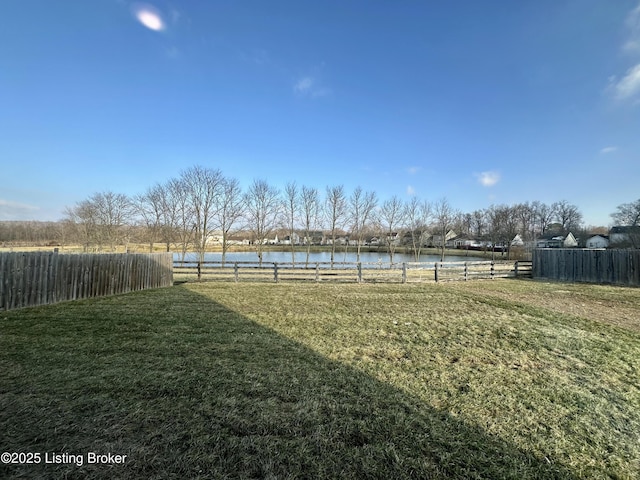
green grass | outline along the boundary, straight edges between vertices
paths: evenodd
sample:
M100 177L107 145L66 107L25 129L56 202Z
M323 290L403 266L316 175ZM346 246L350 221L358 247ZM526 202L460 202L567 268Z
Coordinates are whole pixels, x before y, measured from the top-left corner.
M639 289L499 280L462 283L409 285L196 283L114 297L0 313L0 451L83 454L94 452L128 455L125 465L0 465L0 478L440 478L639 478L640 474L640 315Z

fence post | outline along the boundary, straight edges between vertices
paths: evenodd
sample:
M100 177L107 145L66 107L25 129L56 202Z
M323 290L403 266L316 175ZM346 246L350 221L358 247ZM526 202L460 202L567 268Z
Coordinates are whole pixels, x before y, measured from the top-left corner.
M237 284L239 275L238 268L238 264L236 261L234 264L234 275L235 281Z
M402 283L406 283L407 281L407 269L406 262L403 262L402 267Z
M315 276L316 282L319 282L319 264L320 263L316 262L315 272Z
M494 278L495 270L495 263L492 259L491 263L490 276L490 277L493 281Z
M357 282L360 283L362 282L362 266L361 262L358 262L357 265L357 276L358 274Z
M201 261L199 260L197 264L197 276L199 282L201 279Z
M438 283L438 273L439 271L438 266L438 262L436 262L435 265L435 282Z
M518 262L516 259L514 266L514 272L515 278L518 278Z
M277 284L278 282L278 264L276 263L274 263L274 280Z
M468 263L466 262L464 262L464 281L467 281L468 279Z

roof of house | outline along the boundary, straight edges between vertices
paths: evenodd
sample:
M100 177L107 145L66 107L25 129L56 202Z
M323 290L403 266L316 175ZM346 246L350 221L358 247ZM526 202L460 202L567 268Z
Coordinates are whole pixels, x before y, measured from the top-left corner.
M640 226L615 226L610 228L609 234L621 234L640 233Z

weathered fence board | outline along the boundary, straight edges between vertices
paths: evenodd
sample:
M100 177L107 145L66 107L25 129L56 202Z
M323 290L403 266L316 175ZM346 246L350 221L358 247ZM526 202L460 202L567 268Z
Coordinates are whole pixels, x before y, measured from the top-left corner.
M171 253L137 254L60 254L52 252L2 252L0 256L0 311L30 306L49 304L63 301L125 293L137 290L169 286L173 285L173 261Z
M640 286L640 250L606 250L584 249L534 249L533 254L533 277L572 282L603 283L633 286Z

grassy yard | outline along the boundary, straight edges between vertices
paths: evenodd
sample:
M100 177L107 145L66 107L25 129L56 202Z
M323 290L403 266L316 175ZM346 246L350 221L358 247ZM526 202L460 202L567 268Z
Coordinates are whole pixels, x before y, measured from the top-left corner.
M0 313L0 452L38 452L43 457L38 465L0 465L0 478L374 478L378 479L429 478L620 478L640 478L640 289L509 280L439 284L310 284L196 283L108 298ZM127 455L124 464L87 464L88 452ZM55 454L81 455L82 463L44 463Z

